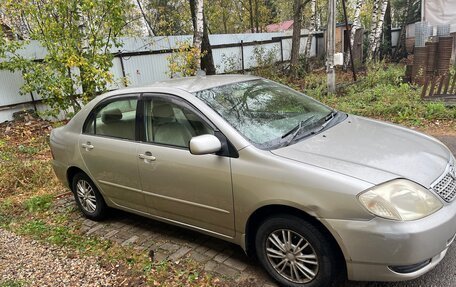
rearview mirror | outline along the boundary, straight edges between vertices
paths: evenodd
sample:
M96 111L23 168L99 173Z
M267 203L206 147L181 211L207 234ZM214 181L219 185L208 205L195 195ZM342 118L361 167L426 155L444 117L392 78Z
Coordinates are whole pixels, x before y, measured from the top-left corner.
M189 147L190 152L195 155L200 155L209 154L217 152L221 149L221 143L219 139L215 136L210 134L204 134L206 135L202 135L194 137L190 140Z

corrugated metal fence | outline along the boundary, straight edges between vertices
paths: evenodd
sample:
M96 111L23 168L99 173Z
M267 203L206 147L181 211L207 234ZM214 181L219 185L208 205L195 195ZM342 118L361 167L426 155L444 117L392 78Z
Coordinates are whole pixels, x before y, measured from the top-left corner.
M107 88L112 90L124 87L123 78L127 78L128 86L140 86L169 78L168 57L178 48L179 43L192 40L192 36L170 36L166 37L138 38L121 38L123 44L121 50L110 51L115 55L111 72L114 76L114 82ZM258 66L255 55L259 53L265 56L269 56L278 62L289 61L291 52L291 33L277 33L232 34L210 35L210 40L213 51L214 64L218 73L224 73L235 70L239 71L248 70ZM35 93L26 95L20 95L20 88L24 83L21 72L0 71L0 122L11 119L13 113L19 110L33 108L40 110L45 108L40 102L40 96ZM26 57L39 60L44 58L46 52L37 42L32 42L21 52ZM324 50L323 32L317 32L312 42L311 51L311 56L322 55ZM301 39L300 53L304 52L308 34L302 34Z

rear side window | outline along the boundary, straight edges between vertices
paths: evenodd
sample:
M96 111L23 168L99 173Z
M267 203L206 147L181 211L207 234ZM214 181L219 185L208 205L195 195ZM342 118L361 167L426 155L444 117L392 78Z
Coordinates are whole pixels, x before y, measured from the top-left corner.
M136 120L137 99L128 98L126 99L119 99L98 107L95 112L91 115L91 119L87 123L84 130L84 133L98 135L106 136L123 139L135 140Z

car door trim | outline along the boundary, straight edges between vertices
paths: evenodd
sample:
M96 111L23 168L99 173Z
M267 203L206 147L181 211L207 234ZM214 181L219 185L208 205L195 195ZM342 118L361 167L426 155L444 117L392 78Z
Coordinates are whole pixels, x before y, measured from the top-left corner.
M236 237L227 235L217 232L194 225L181 222L181 221L174 220L164 217L144 212L134 209L120 205L116 204L120 209L127 211L145 216L149 218L153 219L172 224L178 226L184 227L205 233L214 235L217 237L229 239L230 241L234 239Z
M166 196L148 192L146 192L142 190L129 187L113 183L102 180L98 180L99 182L103 184L125 189L144 194L173 201L190 205L197 207L203 208L226 214L230 214L231 212L226 210L206 205L193 202L185 200L179 199L174 198Z
M212 210L217 212L226 214L230 214L231 212L226 210L214 207L185 200L166 196L148 192L143 192L146 193L148 195L164 199L177 202L182 203L193 206L207 209Z
M130 187L129 187L122 185L110 182L102 180L97 180L102 184L103 184L120 188L125 189L136 192L144 194L145 192L142 191L142 190Z

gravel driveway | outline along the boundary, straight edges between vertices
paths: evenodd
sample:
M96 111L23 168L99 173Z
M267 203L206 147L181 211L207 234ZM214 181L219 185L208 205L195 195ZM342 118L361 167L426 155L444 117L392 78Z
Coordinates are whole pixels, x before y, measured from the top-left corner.
M7 282L20 282L25 286L118 286L122 285L122 276L115 271L104 268L99 265L95 257L72 258L67 254L72 254L63 248L41 243L18 236L10 232L0 229L0 284Z

